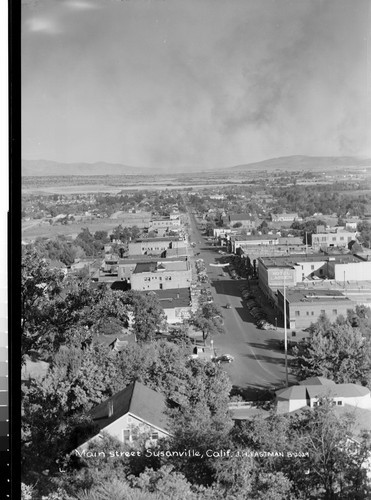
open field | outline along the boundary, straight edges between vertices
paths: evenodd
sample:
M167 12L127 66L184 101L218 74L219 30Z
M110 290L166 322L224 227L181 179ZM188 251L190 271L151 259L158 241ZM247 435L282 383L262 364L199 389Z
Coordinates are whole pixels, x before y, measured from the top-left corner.
M210 182L206 184L183 184L180 182L169 183L130 185L115 186L107 185L90 185L92 184L82 185L50 186L22 188L22 193L25 194L43 195L62 194L97 193L118 193L122 191L135 191L144 190L153 191L160 190L195 189L208 188L212 185L214 187L225 186L227 182L229 185L234 184L238 185L242 182L235 179L229 179L224 182Z
M52 225L41 223L35 220L24 222L22 224L22 240L27 242L33 240L38 237L42 237L53 238L59 235L69 236L75 238L81 231L81 229L87 227L91 233L93 233L99 230L109 231L116 227L121 223L121 219L115 219L103 218L101 219L96 219L89 221L82 221L64 225L60 224Z

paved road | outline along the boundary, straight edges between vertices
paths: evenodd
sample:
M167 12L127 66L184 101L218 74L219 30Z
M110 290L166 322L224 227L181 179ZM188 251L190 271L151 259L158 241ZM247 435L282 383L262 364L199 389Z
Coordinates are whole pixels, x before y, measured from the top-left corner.
M204 259L215 303L219 304L222 308L224 319L226 334L214 337L214 347L218 354L228 353L234 356L234 362L223 366L230 375L233 385L244 390L245 393L251 395L255 391L270 389L274 387L281 387L285 385L285 370L284 355L277 345L283 334L275 331L265 331L257 329L243 302L241 295L241 287L247 284L247 280L233 280L228 274L224 277L220 276L222 272L221 268L210 266L211 263L217 263L220 258L218 248L210 246L203 237L198 228L194 216L190 213L190 240L196 242L194 253L201 253L196 258ZM295 383L295 379L289 374L289 382ZM231 309L224 308L227 303L231 304Z

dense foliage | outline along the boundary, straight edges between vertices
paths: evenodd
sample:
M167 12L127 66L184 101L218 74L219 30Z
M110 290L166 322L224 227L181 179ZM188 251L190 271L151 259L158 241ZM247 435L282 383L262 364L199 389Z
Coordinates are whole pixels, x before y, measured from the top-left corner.
M309 337L301 341L294 349L294 354L296 358L296 372L299 378L303 379L316 376L323 376L339 383L359 383L369 386L371 373L371 346L369 336L364 335L370 332L371 318L370 310L363 307L357 307L355 311L349 311L347 319L339 317L335 323L331 323L325 315L321 316L318 321L309 327Z
M323 399L318 407L284 415L273 412L233 424L228 407L231 384L227 374L219 364L191 358L181 331L175 342L155 339L155 332L164 327L163 314L154 295L137 292L121 292L94 286L84 279L70 278L48 268L35 251L24 252L22 268L22 349L24 362L30 357L49 361L46 375L24 381L22 388L22 500L61 500L134 499L245 500L366 499L371 494L364 464L370 452L369 437L355 426L355 412L338 412L330 399ZM367 334L370 330L370 309L359 307L332 325L325 317L310 327L309 340L300 343L297 352L299 376L325 375L336 381L367 382L370 369ZM78 457L72 450L97 431L88 411L135 380L163 394L166 400L172 436L148 450L145 445L145 436L139 437L130 448L109 436L89 446L91 457ZM220 310L213 304L203 303L191 322L203 330L205 338L222 330ZM136 332L137 342L125 346L118 353L99 342L106 333L129 327ZM107 454L114 451L114 459Z

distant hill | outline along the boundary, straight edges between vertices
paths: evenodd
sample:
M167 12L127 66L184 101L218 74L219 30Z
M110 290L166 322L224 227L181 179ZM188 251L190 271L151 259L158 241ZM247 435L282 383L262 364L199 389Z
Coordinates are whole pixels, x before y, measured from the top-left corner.
M61 163L53 161L43 160L22 160L22 176L67 176L78 175L83 176L106 175L140 175L153 174L153 170L149 169L142 169L119 164L102 162L92 163Z
M277 170L298 171L303 170L314 171L329 170L340 167L343 168L371 168L371 159L364 159L353 157L323 157L301 156L297 156L279 157L258 162L240 165L228 168L228 170L238 171L259 170Z
M171 169L145 168L140 168L119 164L105 162L87 163L61 163L53 161L43 160L22 160L22 176L71 176L75 175L84 176L111 175L155 175L188 173L210 173L215 172L222 173L254 171L270 171L277 170L298 171L302 170L315 171L326 171L338 168L364 168L371 167L371 159L364 159L352 157L322 157L300 156L290 156L270 159L257 162L230 167L207 169L201 170L194 166L183 169L175 167Z

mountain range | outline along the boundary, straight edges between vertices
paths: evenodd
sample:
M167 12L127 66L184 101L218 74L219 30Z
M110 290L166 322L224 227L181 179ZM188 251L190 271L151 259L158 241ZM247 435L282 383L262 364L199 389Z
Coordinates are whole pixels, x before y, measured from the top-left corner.
M336 157L289 156L269 159L257 162L222 168L218 168L205 170L197 170L188 168L183 171L171 168L171 172L167 169L138 168L121 164L104 162L88 163L62 163L46 160L22 160L22 176L71 176L75 175L84 176L107 175L159 175L204 172L232 173L254 171L258 170L265 171L281 170L292 171L311 171L332 170L338 168L371 168L371 159L344 156Z

